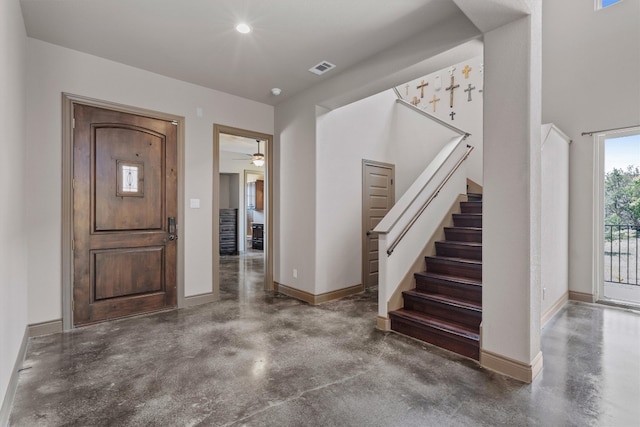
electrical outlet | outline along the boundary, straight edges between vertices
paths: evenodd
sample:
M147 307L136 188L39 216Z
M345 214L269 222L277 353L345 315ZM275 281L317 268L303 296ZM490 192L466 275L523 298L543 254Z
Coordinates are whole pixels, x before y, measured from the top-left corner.
M293 278L297 278L298 277L298 273L297 269L294 268L293 271Z

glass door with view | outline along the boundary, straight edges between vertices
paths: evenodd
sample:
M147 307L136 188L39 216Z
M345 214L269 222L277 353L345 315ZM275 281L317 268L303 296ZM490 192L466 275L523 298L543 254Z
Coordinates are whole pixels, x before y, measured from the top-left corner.
M640 133L622 136L608 137L604 140L604 255L603 285L600 294L607 300L629 304L640 305Z

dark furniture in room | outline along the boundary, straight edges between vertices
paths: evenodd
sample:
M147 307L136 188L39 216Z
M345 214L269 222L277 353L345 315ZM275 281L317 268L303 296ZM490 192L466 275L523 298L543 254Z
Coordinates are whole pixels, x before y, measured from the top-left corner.
M238 255L238 250L237 228L238 220L238 209L220 209L220 218L219 249L221 255Z
M264 250L263 249L264 224L262 224L252 223L252 249Z

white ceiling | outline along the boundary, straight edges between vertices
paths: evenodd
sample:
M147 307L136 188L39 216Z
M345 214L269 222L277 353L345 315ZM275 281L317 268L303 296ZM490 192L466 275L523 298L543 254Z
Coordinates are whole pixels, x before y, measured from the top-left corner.
M21 0L26 29L28 36L192 83L273 105L328 78L332 77L377 53L461 12L451 0ZM325 59L338 67L321 76L313 75L307 70ZM255 30L246 36L238 33L233 29L239 21L247 21ZM277 98L269 91L274 87L282 88L282 94Z

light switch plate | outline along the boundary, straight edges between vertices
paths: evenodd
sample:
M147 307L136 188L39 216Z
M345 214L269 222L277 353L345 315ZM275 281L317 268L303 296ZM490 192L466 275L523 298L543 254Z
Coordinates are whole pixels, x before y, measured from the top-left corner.
M190 199L190 208L196 208L194 209L200 208L200 199Z

